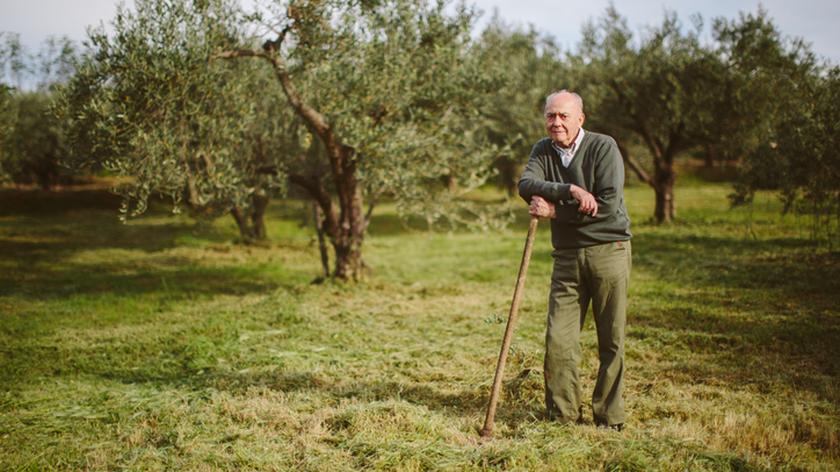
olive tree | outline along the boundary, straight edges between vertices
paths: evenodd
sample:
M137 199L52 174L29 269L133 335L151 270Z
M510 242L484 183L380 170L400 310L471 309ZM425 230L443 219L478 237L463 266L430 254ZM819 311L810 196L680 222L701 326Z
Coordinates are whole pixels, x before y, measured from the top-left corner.
M636 41L626 22L611 6L599 21L584 28L583 40L577 53L572 59L577 66L577 80L593 111L588 115L595 128L608 132L616 138L627 165L641 180L651 186L655 194L654 220L661 223L672 221L676 214L675 193L676 172L674 164L677 157L705 142L704 128L718 98L717 94L724 82L720 62L714 52L700 43L701 23L685 31L675 15L667 13L661 25L649 30L645 36ZM631 155L626 142L632 139L641 142L650 154L652 165L647 168Z
M784 204L783 211L796 211L811 217L813 238L837 244L840 233L840 155L837 151L840 95L840 69L821 63L803 39L785 37L762 8L755 13L744 13L734 20L717 19L712 26L718 54L726 69L726 103L716 103L717 126L707 126L709 141L717 143L739 163L739 170L731 200L735 205L750 203L757 189L772 189L779 193Z
M814 238L836 245L840 234L840 155L837 151L840 116L837 105L840 101L840 68L820 63L802 39L786 39L762 11L754 15L743 15L736 21L721 21L715 26L722 48L736 78L745 85L742 107L755 113L754 144L747 149L742 158L735 190L731 197L734 204L750 203L757 189L770 189L778 192L784 204L783 211L794 211L811 217L811 233Z
M719 18L713 21L710 42L701 43L702 19L694 17L694 29L684 30L674 14L667 14L663 23L636 41L624 20L612 7L601 19L585 28L583 42L572 60L577 79L596 112L589 115L594 125L616 136L627 166L643 181L653 188L656 196L655 221L668 222L675 216L675 159L691 150L701 150L709 161L721 160L739 164L741 175L732 198L735 203L748 201L757 187L785 188L785 203L792 204L803 180L786 178L795 168L777 164L775 159L794 160L803 153L790 148L781 156L780 146L792 130L808 126L816 127L808 136L820 135L821 123L807 121L817 115L812 108L821 85L831 82L826 78L816 80L823 73L810 49L801 39L785 38L761 8L755 13L743 13L735 20ZM641 142L651 156L652 165L648 168L632 155L627 142Z
M67 38L48 38L34 54L22 46L17 35L9 33L0 33L0 119L0 179L18 184L36 184L47 191L57 184L69 182L73 176L63 162L70 153L60 122L53 111L56 97L54 89L66 81L73 71L76 58L75 44Z
M9 153L7 141L10 137L16 121L16 114L12 108L12 88L4 84L0 84L0 183L11 180L6 164Z
M17 120L17 113L13 93L15 89L11 82L14 71L23 64L19 60L20 43L19 36L4 32L0 32L0 184L13 181L10 170L13 151L10 150L10 142Z
M45 92L21 92L9 97L9 111L15 115L13 125L4 138L4 148L0 166L7 179L18 184L36 184L45 190L50 190L54 185L70 182L72 178L71 171L61 164L70 153L61 124L53 112L53 97Z
M496 15L482 32L477 45L477 53L487 72L501 79L501 83L496 92L489 97L485 105L480 108L484 125L483 130L489 141L497 145L499 152L494 164L499 173L500 184L511 196L516 194L518 179L533 144L546 135L541 118L546 96L551 92L568 86L563 82L568 79L564 65L561 61L559 49L550 37L542 36L535 29L518 30L506 25Z
M815 239L826 241L833 250L840 242L840 151L840 88L840 67L836 65L815 79L814 89L805 105L801 116L778 123L779 129L790 130L791 140L781 140L769 157L773 159L775 152L787 156L784 162L786 177L782 180L781 191L786 201L798 201L797 210L812 217L812 234Z
M279 96L264 84L271 77L258 68L211 61L212 52L243 41L238 6L227 1L137 0L134 11L121 6L112 24L113 36L100 29L90 31L89 48L69 86L64 91L64 113L76 152L76 164L101 168L112 174L129 178L116 189L124 197L121 215L125 219L145 212L150 197L159 194L170 198L177 213L184 202L195 216L215 216L228 211L235 217L243 239L265 238L264 211L270 197L284 190L284 166L276 164L280 154L297 145L299 134L291 133L284 107L277 105Z
M333 276L346 279L359 278L363 269L362 247L373 204L383 197L394 198L401 212L422 212L431 221L442 219L482 220L483 213L462 196L485 181L496 151L481 135L480 107L487 106L486 98L497 83L475 58L470 32L475 13L460 5L450 15L444 2L430 4L422 0L355 1L351 0L292 0L278 3L255 16L273 31L260 48L244 47L221 50L214 56L221 59L256 58L271 70L290 107L319 141L323 167L316 165L286 167L291 182L300 186L319 204L324 218L322 224L336 254Z

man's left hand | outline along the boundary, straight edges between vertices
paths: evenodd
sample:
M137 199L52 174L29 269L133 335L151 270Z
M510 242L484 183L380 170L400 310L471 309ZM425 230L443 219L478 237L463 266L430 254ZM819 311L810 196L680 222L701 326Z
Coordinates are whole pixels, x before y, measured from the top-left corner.
M551 203L539 196L534 196L531 201L529 208L529 215L544 218L556 218L555 204Z

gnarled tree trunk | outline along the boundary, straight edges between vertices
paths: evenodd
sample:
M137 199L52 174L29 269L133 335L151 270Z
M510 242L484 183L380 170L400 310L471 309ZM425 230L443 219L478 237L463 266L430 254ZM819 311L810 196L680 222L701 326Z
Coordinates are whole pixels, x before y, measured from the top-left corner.
M655 206L654 217L657 223L669 223L673 221L676 215L674 196L674 185L676 177L675 172L668 165L669 169L662 170L658 167L655 176L656 185L654 186L655 196Z
M216 57L224 58L247 57L257 57L270 63L289 103L300 118L306 122L309 128L324 143L331 170L331 175L336 192L339 209L338 214L333 207L331 196L327 193L319 179L290 175L290 179L304 186L319 204L324 212L324 226L336 253L334 277L342 279L357 279L361 277L363 265L361 251L366 226L363 211L363 202L361 188L357 179L355 157L355 149L342 142L325 116L306 102L293 83L279 48L285 33L281 34L275 41L267 41L263 46L263 51L247 50L237 50L221 52Z
M269 202L269 197L260 193L257 193L252 196L252 205L250 215L253 237L257 240L264 240L267 238L267 234L265 222L265 212Z
M494 164L499 173L499 177L504 188L507 193L508 197L514 197L517 195L518 187L518 178L521 173L520 164L511 155L500 155Z
M355 178L355 173L347 173L343 171L340 175L345 179L340 181L333 179L338 190L340 211L336 210L333 200L320 176L309 176L297 174L290 174L289 178L291 182L301 187L314 199L320 210L320 218L316 223L328 238L333 247L335 254L335 265L332 275L337 278L346 279L358 279L363 275L362 270L364 265L361 256L361 250L368 219L362 213L362 205L361 190ZM327 260L322 250L322 261Z
M254 238L253 232L248 222L248 220L242 208L238 206L234 206L230 211L236 223L239 230L240 236L243 242L249 242Z
M643 182L648 184L655 191L655 201L654 220L658 223L669 223L673 221L676 215L674 196L674 186L676 179L676 173L673 167L673 156L654 157L655 172L653 177L647 174L642 167L633 157L621 141L617 141L618 147L624 161L627 165L639 178Z
M258 193L251 196L251 205L247 212L241 207L235 206L229 211L236 222L242 241L248 243L267 239L267 234L265 222L265 211L268 205L270 199L266 194Z
M720 161L720 154L716 145L709 143L707 143L703 146L704 150L703 158L704 162L704 167L707 169L712 169L716 161Z
M365 221L363 211L363 201L360 187L356 178L355 169L355 163L346 156L342 170L337 176L334 170L334 181L338 191L341 210L338 227L335 235L332 239L336 256L334 276L338 278L356 280L361 278L363 266L361 252L365 228Z
M654 163L655 167L654 178L654 187L656 198L655 203L654 218L657 223L670 223L675 219L676 215L674 195L674 186L676 179L676 173L673 166L674 156L670 154L666 154L659 156L654 155Z

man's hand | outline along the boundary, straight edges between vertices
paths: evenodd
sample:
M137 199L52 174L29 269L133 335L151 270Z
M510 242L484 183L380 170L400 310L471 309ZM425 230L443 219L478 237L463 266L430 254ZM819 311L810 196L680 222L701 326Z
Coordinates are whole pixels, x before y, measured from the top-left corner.
M598 209L597 203L593 195L582 188L573 184L570 186L570 193L573 198L579 202L579 212L595 217Z
M529 208L529 212L531 216L546 218L556 218L555 205L547 201L543 198L539 196L533 196Z

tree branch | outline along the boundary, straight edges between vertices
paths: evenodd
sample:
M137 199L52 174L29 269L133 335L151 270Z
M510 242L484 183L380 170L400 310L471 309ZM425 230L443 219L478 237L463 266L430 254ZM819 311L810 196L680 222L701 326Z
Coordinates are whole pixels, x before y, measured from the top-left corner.
M363 232L366 232L370 224L372 216L373 211L376 205L376 202L374 198L370 198L368 209L365 215L363 225L364 227Z
M243 57L258 57L269 60L267 54L261 51L257 51L249 49L238 49L234 50L221 51L211 56L211 60L218 59L229 59Z
M256 57L267 61L271 64L289 102L298 114L311 125L318 134L329 135L331 141L336 141L329 124L323 115L303 101L299 93L293 84L286 68L276 49L276 41L267 41L264 46L265 51L259 51L248 49L239 49L220 52L213 56L215 58L228 59L244 57Z
M686 146L682 145L686 142L684 134L685 128L685 122L681 120L674 129L673 128L669 134L669 143L665 151L664 157L671 162L676 154L684 150Z
M256 57L267 61L271 64L284 92L290 104L296 112L322 140L327 148L335 177L340 178L345 172L346 158L352 153L352 149L341 143L325 116L305 102L294 85L277 47L283 41L283 35L274 41L266 41L263 47L265 51L258 51L247 49L238 49L219 52L212 57L217 58L227 59L243 57Z
M630 168L638 177L641 181L655 188L655 183L642 167L640 163L634 159L632 157L629 151L620 141L616 140L619 150L624 160Z
M620 102L628 113L639 126L632 129L640 134L653 155L655 163L659 162L663 154L662 147L649 131L641 117L633 111L628 99L615 79L608 81L611 87L617 95Z
M324 212L325 218L325 223L324 228L327 234L332 238L337 237L338 223L338 219L329 194L317 177L311 177L298 174L289 174L289 181L294 184L302 188L317 202Z

